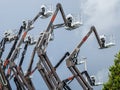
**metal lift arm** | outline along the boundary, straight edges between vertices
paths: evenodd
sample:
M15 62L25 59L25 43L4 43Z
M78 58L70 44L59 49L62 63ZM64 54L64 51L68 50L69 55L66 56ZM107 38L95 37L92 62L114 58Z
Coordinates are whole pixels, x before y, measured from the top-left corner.
M63 86L59 84L62 84L62 82L58 76L48 57L46 54L46 51L45 51L48 44L50 40L51 36L51 35L53 32L54 27L53 23L59 10L60 10L61 13L64 21L65 25L67 25L67 21L62 7L60 3L58 3L56 7L56 9L47 28L45 32L43 32L43 36L42 36L40 41L37 47L37 53L39 57L41 62L37 64L37 67L41 67L42 64L44 69L45 70L43 71L47 71L43 73L45 74L49 74L50 75L49 78L45 77L42 72L43 70L43 69L39 69L38 71L40 72L43 77L43 78L48 86L48 88L51 89L49 86L52 86L47 84L49 83L45 80L49 79L49 80L52 84L53 82L52 89L56 88L61 89L59 90L63 89ZM58 64L56 67L57 67L60 65Z
M52 84L53 83L52 87L55 87L53 89L57 88L55 89L59 88L57 89L60 90L63 88L61 87L62 85L61 86L62 83L56 72L49 59L46 54L47 53L42 54L42 52L38 50L38 55L40 59L40 63L38 63L37 67L38 65L38 67L42 65L43 65L43 68L46 72L44 73L47 74L49 76L48 80L49 78L49 82L50 80ZM45 75L43 78L44 79L45 78L46 79ZM39 70L40 74L41 72ZM41 71L42 69L40 69ZM46 84L47 84L47 83L46 82ZM48 88L49 88L49 87L48 86Z
M0 68L1 72L0 70L1 78L3 86L6 86L3 88L9 88L7 89L11 90L11 87L9 82L6 76L4 71L6 67L7 62L8 63L7 59L6 60L3 66L0 65ZM13 51L15 47L19 37L20 37L21 32L22 32L23 27L22 25L17 36L17 38L16 38L12 47L7 58L8 58L9 58L9 57L12 53L12 49ZM5 36L3 46L1 47L4 47L6 41L8 41L6 37ZM2 70L2 68L3 68L3 69Z
M67 66L73 75L73 77L74 75L76 79L80 85L81 85L84 90L94 90L92 88L84 78L81 73L75 65L75 63L69 59L67 59L66 62Z
M12 35L10 34L12 33L6 32L3 34L5 35L1 41L0 44L0 58L1 58L3 53L5 49L5 44L8 42L10 42L16 39L16 36L10 37L8 37Z
M102 43L96 30L94 26L92 26L90 30L82 40L77 46L73 52L71 53L66 61L67 66L72 73L78 81L83 88L83 89L88 90L86 89L91 90L92 90L91 86L88 84L80 72L75 65L75 64L74 60L73 62L74 58L76 58L75 55L78 54L78 53L80 49L80 48L83 44L88 38L91 34L93 31L97 39L98 43L100 47L101 48L105 48L103 47L102 47Z
M41 38L40 36L36 44L32 53L32 54L28 68L26 74L25 73L24 78L28 81L28 85L29 83L33 89L35 89L33 84L29 76L33 74L37 68L37 65L32 71L32 67L34 59L34 58L36 51L37 45L38 45Z
M47 74L47 72L45 72L45 70L42 65L42 64L39 63L37 64L39 69L38 68L39 72L43 75L42 76L46 83L49 88L54 89L50 87L54 85L50 85L52 84L48 82L50 81L49 79L46 75L46 77L44 77L43 72L44 70L44 74ZM65 54L61 59L55 66L54 69L56 70L66 57L69 56L69 52L66 52ZM71 90L69 86L67 85L66 80L64 80L62 81L64 90ZM48 72L51 73L53 72ZM39 64L40 64L40 65L39 66ZM53 81L51 81L51 82L52 82Z
M34 43L31 42L31 38L29 36L27 41L25 41L25 43L24 50L23 50L21 59L19 63L18 70L16 70L17 73L21 72L20 75L22 73L23 75L24 73L21 67L22 63L23 63L24 57L26 53L28 45L32 45ZM35 90L34 86L30 78L24 77L23 76L24 81L26 81L28 85L30 85L31 86L33 90ZM20 83L18 79L19 78L14 77L14 80L17 87L19 87L19 83ZM14 76L13 74L12 76Z
M60 28L66 26L64 25L66 24L63 23L54 25L53 26L54 29Z
M28 36L26 41L24 41L25 44L24 49L22 53L22 56L19 63L18 67L22 68L21 67L21 66L23 63L24 58L27 51L28 45L32 45L36 43L37 42L32 42L32 38L29 36Z
M93 25L90 29L90 30L82 40L77 46L74 50L70 55L69 58L75 57L73 56L77 54L78 51L79 53L80 48L85 42L91 34L93 31L94 33L96 38L101 49L104 48L106 48L102 46L102 43L98 34L95 27Z
M67 84L66 82L62 81L63 83L64 90L72 90Z
M34 20L29 21L27 26L26 27L22 36L22 37L18 43L18 44L15 49L12 53L12 54L10 58L10 60L9 59L7 65L9 64L9 61L12 62L14 62L16 56L20 48L20 47L24 40L28 32L28 31L32 29L31 27L34 22L39 18L37 17L41 15L39 13L35 16L36 17L32 19ZM8 72L8 77L10 73L11 72ZM10 71L10 69L7 70Z
M1 65L0 63L0 85L2 89L0 90L5 90L3 89L8 90L12 90L12 89L8 80L6 77Z
M54 67L56 70L58 68L60 64L64 61L66 57L70 55L69 51L68 53L67 51L65 54L60 60Z
M93 82L90 77L87 71L84 71L80 73L83 74L81 75L85 74L87 78L87 79L89 82L91 86L95 86L95 81Z
M19 63L19 64L20 69L23 63L24 58L28 47L29 42L27 41L25 44L24 49L22 53L22 56Z
M17 66L14 62L10 62L10 68L13 72L17 81L20 83L21 87L26 88L29 90L35 90L33 89L32 88L25 79L24 76L24 74L19 71L19 67L18 69Z
M10 60L7 59L5 63L3 68L4 68L5 71L6 67L9 63L10 61L11 65L10 63L10 69L9 67L7 75L9 78L9 75L11 71L11 69L14 73L16 77L18 77L16 72L17 70L18 69L14 68L16 66L14 62L16 56L21 44L22 44L28 32L28 31L32 29L31 27L33 23L37 20L40 15L40 13L39 13L34 17L36 18L32 18L34 19L30 21L29 20L28 25L25 23L23 24L28 26L25 26L23 35L22 36L22 37L18 43L17 47L16 45L18 40L16 40L16 43L14 43L16 47L15 47L14 51L13 49L10 51L13 51L9 54L11 54L9 57ZM21 76L23 75L19 72L17 73L19 74L21 78L24 82L26 84L27 88L31 88L30 87L24 79L25 78ZM24 29L22 27L21 26L20 30ZM16 71L13 70L16 69ZM12 46L12 48L13 48L13 47ZM15 66L14 67L14 65L15 65Z
M55 88L53 84L49 78L49 76L48 76L46 71L40 61L37 63L38 72L39 71L42 77L46 84L49 89L49 90L53 90Z
M70 77L67 77L69 78L65 79L62 81L64 86L66 89L64 90L71 90L71 89L68 85L74 78L74 76ZM69 82L69 83L68 84L68 82Z
M56 9L54 13L48 26L46 31L50 31L49 30L53 24L54 21L59 10L60 10L62 17L66 26L67 26L67 22L64 11L63 10L62 6L59 2L56 6Z
M67 27L67 21L62 7L60 3L59 2L56 6L56 9L52 17L46 30L43 34L43 35L40 41L38 46L41 47L45 47L43 48L45 52L45 49L47 46L50 39L50 37L53 31L54 27L53 23L56 17L59 10L60 10L62 17L64 21L64 23Z
M3 69L4 71L9 63L9 60L15 48L20 37L23 30L26 26L22 25L20 28L19 33L18 31L17 38L15 40L13 45L5 61L3 67Z
M25 90L25 88L21 86L21 85L18 81L16 77L14 77L14 81L17 88L17 90Z
M70 54L67 52L56 66L55 65L56 68L53 67L49 59L46 54L47 53L43 53L39 51L41 50L38 50L38 55L40 59L39 63L37 64L38 70L46 83L46 84L50 90L53 89L57 88L56 89L58 88L59 90L63 90L63 88L66 90L71 90L70 87L66 84L67 83L63 81L62 83L58 76L55 70L60 64L62 60L63 61L66 56Z
M31 38L28 37L28 39L25 43L24 51L23 51L22 55L18 68L21 68L19 70L23 73L21 66L23 62L25 54L26 54L27 49L28 45L32 45ZM24 77L24 78L27 82L32 88L32 90L35 90L35 88L33 84L31 79L29 78L31 77Z
M31 72L34 59L34 55L35 57L37 47L41 39L41 37L39 37L37 42L33 50L32 54L29 65L27 71L26 75L24 76L28 76Z
M0 60L2 56L2 55L4 51L6 42L7 42L7 38L5 37L1 40L0 45Z
M10 60L10 61L14 61L16 55L18 51L20 46L23 42L26 36L28 31L32 29L31 27L38 18L40 17L41 13L40 11L33 19L28 21L28 26L27 23L24 22L23 26L24 25L23 27L22 25L18 34L18 37L14 43L13 47L12 47L10 52L6 60L4 67L6 68L6 67L9 63L9 58ZM17 47L16 45L18 40L20 37L20 35L23 29L24 29L24 33L23 33L22 37L18 43ZM15 46L16 46L16 47L15 47Z

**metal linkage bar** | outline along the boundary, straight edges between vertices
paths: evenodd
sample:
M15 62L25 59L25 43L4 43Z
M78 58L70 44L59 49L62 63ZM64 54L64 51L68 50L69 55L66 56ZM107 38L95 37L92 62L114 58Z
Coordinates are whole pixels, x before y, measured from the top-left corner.
M62 81L64 89L65 90L72 90L67 84L66 82Z
M4 53L6 43L9 42L9 43L16 39L16 33L14 36L12 32L11 33L9 29L8 31L5 31L4 36L1 41L0 44L0 59L2 57L3 51Z
M48 76L48 73L44 68L40 61L37 63L37 66L38 70L46 84L49 89L50 90L55 90L56 89L53 83L50 78L50 76Z
M17 90L25 90L25 88L24 88L22 84L21 86L21 84L16 77L14 77L14 81L17 88Z
M27 86L31 86L32 90L35 90L34 86L30 78L26 77L24 77L24 71L23 73L22 66L21 68L24 58L24 57L26 53L28 45L32 45L36 43L37 42L32 42L32 37L28 36L26 41L24 41L25 44L24 49L22 53L22 56L20 60L19 64L17 68L12 67L12 69L15 69L14 73L17 73L21 75L17 75L20 76L21 76L23 75L22 79L24 83L25 82L26 83L27 81ZM18 78L17 79L15 75L14 79L16 86L19 87L18 85L20 82L19 83L20 79L19 81ZM13 64L17 66L15 63ZM22 75L20 74L22 73ZM13 74L12 76L14 76ZM20 78L21 77L19 77L19 78Z
M26 52L28 47L29 42L28 40L25 44L24 49L22 53L22 57L21 58L18 66L19 70L23 73L22 67L21 67L23 63Z
M53 25L53 29L55 29L60 28L65 26L65 24L63 23L61 24L59 24Z
M32 88L32 90L35 90L35 88L31 80L30 75L32 75L37 68L36 66L32 71L32 67L34 59L36 52L37 45L38 45L41 38L40 36L33 50L32 54L28 68L26 74L25 73L24 78L27 82Z
M12 46L10 51L6 59L5 60L3 67L3 70L5 70L9 63L9 60L15 48L20 37L23 30L24 30L26 26L23 22L23 25L21 26L19 31L13 44L13 46Z
M91 86L95 86L95 81L91 80L91 79L87 71L85 71L81 72L82 76L84 73L85 75L87 78L87 79L89 82Z
M3 53L5 49L5 45L7 41L7 38L4 37L1 41L0 44L0 60L1 58Z
M0 90L12 90L11 86L7 78L6 77L1 65L0 63L0 87L1 85Z
M45 52L46 46L44 46L46 42L47 45L49 41L48 38L49 40L49 35L47 38L45 34L42 35L44 35L44 39L43 36L41 39L45 40L42 44L40 41L40 45L38 45L37 49L37 53L40 59L40 64L39 62L37 66L41 66L42 63L44 69L40 69L38 70L42 75L43 76L44 76L43 79L44 79L49 89L53 88L52 89L52 90L55 89L59 88L57 89L60 90L63 88L59 85L61 85L61 81L58 76L56 72L55 71L55 70L50 61ZM51 81L49 82L54 84L52 85L48 85L50 83L46 81ZM44 75L43 74L43 70L47 72L44 72L46 75ZM49 77L48 78L45 76L48 75ZM48 79L50 80L47 80Z
M16 40L16 36L13 36L9 38L9 36L12 34L8 32L7 32L6 31L5 36L0 43L0 83L2 87L2 89L9 90L11 90L11 87L9 82L5 75L4 69L3 68L4 66L1 59L2 55L4 51L6 42L10 42L14 40Z
M36 52L37 47L41 39L41 35L38 39L38 41L37 41L32 53L29 65L25 76L29 76L31 74L32 68L33 63Z
M31 60L32 62L29 64L30 65L30 68L28 70L29 73L26 74L25 77L29 78L29 75L31 75L32 72L34 72L38 68L38 70L41 74L45 74L45 72L47 73L43 67L43 65L39 63L37 64L37 67L35 67L35 69L33 71L31 71L31 66L33 62L33 57L35 53L36 47L38 45L38 43L36 45L33 51L34 52L34 54L32 53L32 55L33 55ZM69 55L69 52L66 52L65 55L61 58L61 60L55 65L54 69L56 70L60 64L62 63L63 60ZM51 85L51 82L49 86L49 81L51 81L49 80L49 81L48 80L49 78L47 77L47 75L45 76L46 78L43 78L47 84L47 86L50 88L51 86L53 86L53 85ZM64 86L63 86L65 90L67 90L67 89L65 89L65 87L67 88L66 84L65 83L64 81L63 84ZM42 66L42 71L40 71ZM53 87L51 89L53 89ZM44 75L41 75L44 76ZM47 81L48 81L48 84ZM44 71L44 73L43 72ZM51 73L53 73L51 72ZM47 80L46 79L47 78ZM38 40L39 41L39 40ZM44 69L44 70L43 70ZM69 90L69 89L68 90Z
M25 44L24 49L22 53L22 56L19 63L18 67L21 68L22 65L24 60L25 55L27 51L28 45L33 45L37 42L33 41L32 42L32 37L30 36L28 36L26 41L24 41Z
M69 51L68 53L67 51L65 54L60 60L54 67L56 70L58 68L60 64L64 61L66 57L70 55Z
M70 77L66 79L63 80L62 83L63 81L63 86L65 89L66 90L72 90L68 85L74 78L74 76L73 76L71 77ZM68 82L69 82L69 83L68 84Z
M56 5L56 9L54 13L48 26L46 30L46 32L49 31L49 30L51 27L56 17L59 10L60 10L62 17L64 21L64 23L67 27L67 22L66 17L61 4L59 3Z
M40 59L40 63L38 64L42 64L44 69L46 70L46 74L48 75L51 82L51 84L52 82L54 86L52 86L59 90L62 90L63 86L62 88L62 83L55 70L47 56L46 53L42 54L38 49L37 53L38 51L38 55ZM44 78L46 78L45 76ZM41 69L40 68L40 70L41 70ZM48 88L49 88L49 87L48 86Z
M32 39L29 35L28 37L28 40L26 41L25 42L24 50L23 50L21 59L18 67L20 71L19 72L21 71L24 75L22 68L21 67L21 66L23 62L25 54L26 54L27 49L28 45L32 45L36 43L37 42L32 42L31 38ZM32 87L32 90L35 90L35 88L33 84L31 79L28 77L24 77L24 78L28 84Z
M42 76L46 83L50 90L50 88L52 89L52 90L59 87L59 86L55 83L58 83L58 80L60 84L61 83L60 85L60 89L62 89L63 90L64 87L64 90L69 90L71 90L69 86L67 85L66 80L64 80L61 82L61 81L56 79L59 79L58 75L55 73L57 72L55 72L58 67L62 62L69 54L69 52L66 52L64 56L62 58L55 66L54 68L51 63L46 54L45 52L43 56L43 54L40 55L40 51L39 53L40 60L39 63L37 65L38 68L39 66L38 70L40 73L41 75L42 73ZM49 80L51 82L49 85ZM47 76L45 76L46 73ZM53 87L51 88L50 86L51 86ZM52 77L53 74L53 79ZM44 74L43 72L44 70ZM56 87L57 85L58 87ZM50 77L47 77L48 76Z
M24 74L19 71L19 67L18 69L17 66L14 62L11 63L10 61L10 68L13 72L15 76L15 77L20 84L21 87L26 88L29 90L34 90L32 88L27 82L24 78Z
M77 68L78 67L76 67L74 62L68 59L66 61L67 66L71 72L75 77L84 90L94 90L92 88L84 78L81 73Z

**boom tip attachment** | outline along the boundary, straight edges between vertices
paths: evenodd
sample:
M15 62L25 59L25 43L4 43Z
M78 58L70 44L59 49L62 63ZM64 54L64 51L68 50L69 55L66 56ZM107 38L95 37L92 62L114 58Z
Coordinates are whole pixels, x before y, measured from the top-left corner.
M66 17L67 22L67 26L65 26L65 29L68 30L73 30L80 27L82 24L81 22L77 20L77 22L75 19L72 14L68 14Z
M53 14L53 11L49 9L51 8L48 8L46 5L42 4L44 5L41 5L41 14L40 18L45 19L49 17Z

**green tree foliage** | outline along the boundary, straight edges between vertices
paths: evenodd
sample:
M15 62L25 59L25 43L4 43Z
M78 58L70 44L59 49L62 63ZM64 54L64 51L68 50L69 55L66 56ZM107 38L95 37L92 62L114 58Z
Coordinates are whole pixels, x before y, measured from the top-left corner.
M103 89L101 90L120 90L120 52L115 56L114 65L109 68L110 73L109 74L109 80L103 85Z

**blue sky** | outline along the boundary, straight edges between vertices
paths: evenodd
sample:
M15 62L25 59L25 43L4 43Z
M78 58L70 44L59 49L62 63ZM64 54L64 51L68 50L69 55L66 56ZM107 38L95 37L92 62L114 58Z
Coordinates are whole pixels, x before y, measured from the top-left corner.
M12 29L19 29L20 25L21 25L23 20L31 20L40 10L40 6L43 4L52 5L54 10L55 10L56 5L59 1L62 4L64 11L66 15L70 13L75 14L79 14L79 12L82 16L83 26L73 31L67 31L63 28L57 29L54 31L55 37L53 42L50 42L48 48L47 47L48 52L47 52L50 59L53 65L55 65L59 59L63 56L66 51L72 52L72 51L81 40L86 34L89 30L92 25L94 25L100 35L104 34L106 35L108 39L113 35L114 39L116 43L116 46L104 50L100 50L95 37L94 34L91 35L85 44L81 47L80 52L80 58L83 57L87 57L87 63L88 71L90 75L96 75L100 80L105 82L107 80L108 68L113 64L114 60L114 56L120 49L119 45L120 43L120 29L120 1L118 0L74 0L76 1L68 0L0 0L0 38L2 37L5 30ZM50 18L44 20L40 19L37 20L34 25L36 27L31 31L28 33L34 36L39 36L39 33L46 29L48 24L50 20ZM38 72L36 71L34 75L33 73L32 79L36 88L36 90L47 90L47 88L44 82ZM58 68L57 72L61 79L62 80L65 78L70 76L71 74L67 68L65 62ZM30 59L29 55L31 54L33 46L30 46L26 56L25 59L24 68L26 68L29 61L28 60ZM81 88L75 79L70 85L73 90L77 90ZM58 15L55 21L55 23L63 22L60 13L58 13ZM103 87L101 86L97 87L94 87L94 90L99 90ZM83 69L83 65L77 67L81 70ZM11 45L11 44L5 46L7 47L5 48L9 49ZM7 54L6 50L2 58L5 58L5 54ZM34 66L38 60L36 56ZM15 90L15 87L13 87L13 90ZM19 59L15 60L18 61Z

